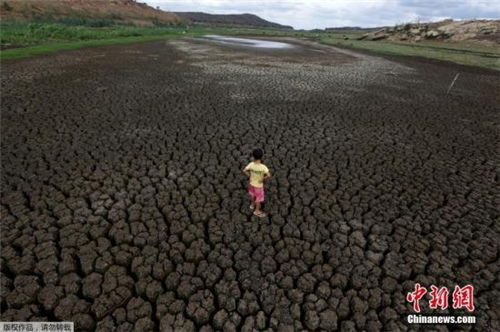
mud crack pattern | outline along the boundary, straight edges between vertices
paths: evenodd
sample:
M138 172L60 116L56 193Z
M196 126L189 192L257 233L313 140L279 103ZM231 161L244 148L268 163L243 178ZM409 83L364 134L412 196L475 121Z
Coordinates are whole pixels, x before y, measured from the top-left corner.
M214 331L364 330L368 331L425 330L430 326L407 325L406 318L412 308L405 298L416 282L428 286L474 285L477 324L453 327L458 330L500 330L499 243L499 83L497 74L433 62L373 57L299 41L293 50L250 50L187 39L86 49L2 64L1 179L1 317L3 321L71 320L83 331ZM254 147L262 147L273 176L266 188L268 218L256 219L248 208L245 177L240 173ZM450 96L444 94L458 69L462 73ZM462 315L462 310L448 309L449 314ZM432 327L447 332L448 326Z

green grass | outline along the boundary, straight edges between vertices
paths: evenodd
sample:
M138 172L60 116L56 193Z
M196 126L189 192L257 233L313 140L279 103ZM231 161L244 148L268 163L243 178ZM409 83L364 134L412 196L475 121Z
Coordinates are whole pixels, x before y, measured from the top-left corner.
M500 47L491 47L475 44L453 43L447 43L431 41L415 42L371 41L357 40L353 39L345 40L337 37L321 36L319 39L321 43L337 46L351 48L368 50L374 52L383 54L420 57L429 58L453 62L458 64L482 67L491 69L500 70Z
M6 49L0 52L0 59L5 60L21 58L37 55L65 50L70 50L85 47L112 44L117 44L175 38L176 37L195 36L207 33L227 33L227 32L210 29L200 28L191 29L185 33L183 28L179 27L172 27L168 28L160 27L150 27L142 28L138 27L117 25L106 28L93 28L85 26L68 26L59 23L53 24L45 24L31 23L27 24L17 23L2 23L0 41L4 47L10 44L19 45L24 45L24 47Z
M72 25L65 23L15 23L2 23L0 41L2 45L11 44L19 44L23 45L78 41L114 39L125 37L156 36L182 32L182 28L167 28L147 27L143 28L139 27L119 25L115 25L107 27L96 27L81 25ZM100 23L105 24L102 20L84 21L88 24Z
M47 16L41 17L36 16L32 19L33 23L48 24L61 24L69 26L84 26L97 28L108 27L112 26L117 25L117 21L115 19L107 18L98 18L100 19L81 17L82 16L67 17L63 17L55 19L51 16Z

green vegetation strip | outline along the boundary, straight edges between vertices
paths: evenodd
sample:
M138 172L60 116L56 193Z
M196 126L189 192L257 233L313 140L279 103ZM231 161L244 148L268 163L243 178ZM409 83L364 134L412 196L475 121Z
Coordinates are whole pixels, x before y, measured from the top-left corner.
M496 70L500 70L500 49L497 47L487 47L479 45L464 45L448 43L443 45L442 42L433 42L413 43L405 42L373 41L346 40L324 36L319 38L321 43L343 47L368 50L376 53L403 56L412 56L436 59L440 60L453 62L459 64L487 68Z

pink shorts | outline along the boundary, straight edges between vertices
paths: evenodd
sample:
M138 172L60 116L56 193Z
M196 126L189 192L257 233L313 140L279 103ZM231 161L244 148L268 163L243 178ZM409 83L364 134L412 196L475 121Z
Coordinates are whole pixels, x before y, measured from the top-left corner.
M251 185L248 186L248 191L251 197L258 203L260 203L264 201L264 188L258 188Z

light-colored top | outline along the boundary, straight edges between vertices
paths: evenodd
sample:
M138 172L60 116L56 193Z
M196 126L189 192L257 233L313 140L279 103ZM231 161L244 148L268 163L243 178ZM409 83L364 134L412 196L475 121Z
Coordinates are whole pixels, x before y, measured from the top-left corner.
M269 171L269 170L264 164L260 163L251 162L245 167L245 171L249 171L250 175L250 185L257 188L261 188L263 187L263 183L264 175L270 172Z

